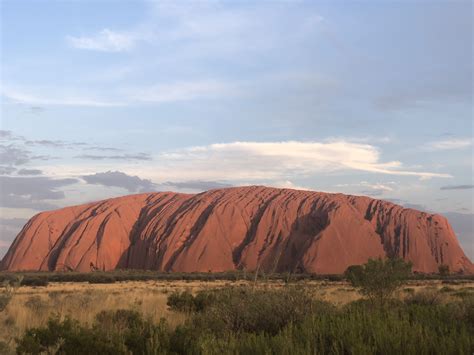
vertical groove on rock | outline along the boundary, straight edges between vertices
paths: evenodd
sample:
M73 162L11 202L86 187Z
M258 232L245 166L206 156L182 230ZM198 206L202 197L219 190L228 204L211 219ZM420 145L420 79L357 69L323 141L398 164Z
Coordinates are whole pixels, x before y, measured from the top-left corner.
M258 207L257 211L251 221L250 227L244 239L240 245L233 251L232 256L233 262L236 267L239 268L242 266L240 263L243 251L247 248L250 243L255 239L258 226L259 223L266 210L270 203L283 192L279 191L271 196L270 198L263 202L263 205Z

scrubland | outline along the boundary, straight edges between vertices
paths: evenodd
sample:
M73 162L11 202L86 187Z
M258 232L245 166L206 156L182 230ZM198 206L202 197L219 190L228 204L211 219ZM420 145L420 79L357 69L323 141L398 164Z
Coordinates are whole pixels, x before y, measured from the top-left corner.
M35 353L60 349L60 344L45 344L40 336L45 329L55 334L66 332L62 337L79 337L85 347L70 348L64 347L57 353L132 353L136 354L195 353L209 354L216 353L279 353L283 354L304 353L396 353L397 349L410 353L472 353L474 325L474 282L467 280L411 280L396 292L390 304L382 308L376 307L363 299L360 293L345 281L300 280L296 282L286 282L282 280L219 280L213 281L183 280L153 280L107 283L65 282L52 282L45 286L21 286L15 289L7 306L0 314L0 353L14 352ZM117 322L127 324L118 330L114 328ZM122 343L128 336L135 341ZM66 345L74 340L63 341Z

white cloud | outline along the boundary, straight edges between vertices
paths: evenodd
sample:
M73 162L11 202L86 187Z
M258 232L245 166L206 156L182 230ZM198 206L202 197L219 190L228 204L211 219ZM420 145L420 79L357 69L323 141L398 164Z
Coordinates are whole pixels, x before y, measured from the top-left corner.
M153 167L143 171L143 176L152 176L156 179L199 179L239 181L249 180L254 181L284 181L299 177L307 177L320 173L329 173L349 171L358 171L392 175L447 178L452 176L448 174L406 170L398 161L380 162L380 153L376 147L366 144L353 143L341 140L326 142L302 142L296 141L274 142L237 142L194 147L165 152L155 157L156 164L160 169Z
M294 184L293 182L289 180L284 180L286 181L277 181L273 183L270 184L271 186L279 188L285 188L289 189L302 190L311 191L314 189Z
M262 184L280 187L307 189L303 186L296 186L292 181L299 181L318 176L336 174L349 176L355 172L370 173L395 176L412 176L418 178L451 178L450 174L421 171L417 168L406 168L399 162L381 160L381 154L378 148L372 145L342 141L307 142L295 141L271 142L238 142L214 144L177 149L155 154L149 164L137 164L127 161L101 161L89 166L83 162L69 166L37 166L47 175L53 175L57 177L72 177L95 173L98 171L119 170L129 175L137 175L144 179L148 179L157 184L169 182L204 181L225 181L235 185ZM383 182L361 182L356 186L366 191L393 192L399 189L394 181Z
M94 99L81 96L72 96L74 95L66 96L53 94L46 96L38 95L27 93L21 90L3 89L2 92L2 96L15 102L33 105L48 105L71 106L101 107L123 106L123 103L111 101Z
M463 149L471 146L472 144L472 139L470 138L451 138L453 139L449 139L432 142L426 144L424 148L428 150L438 151L443 150L450 150Z
M362 181L358 183L344 184L338 184L334 186L338 188L343 188L344 190L354 194L360 194L372 196L379 196L384 195L387 193L391 193L398 189L397 183L392 181L386 182L377 182L373 183L365 181Z
M134 34L125 32L116 32L108 29L104 29L95 35L90 37L83 36L77 37L68 35L67 40L72 47L79 49L92 50L106 52L118 52L127 51L133 48L134 45L137 38Z
M393 185L397 185L396 184L395 182L379 183L380 182L374 183L370 183L366 181L361 181L360 183L352 184L338 184L334 186L339 187L362 187L371 189L375 190L388 191L394 191ZM391 185L393 186L388 186Z

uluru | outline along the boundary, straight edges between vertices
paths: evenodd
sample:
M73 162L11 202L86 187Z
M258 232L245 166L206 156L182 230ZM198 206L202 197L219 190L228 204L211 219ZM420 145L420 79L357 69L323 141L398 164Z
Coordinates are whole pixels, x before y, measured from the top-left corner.
M72 270L84 272L95 270L140 269L174 272L215 272L235 270L264 270L268 272L303 272L325 274L343 273L349 265L365 263L369 258L386 257L400 257L412 262L414 271L426 273L437 272L440 265L448 265L452 272L470 273L474 271L473 265L464 253L447 219L441 216L403 207L390 202L359 196L256 186L217 189L197 194L187 194L168 192L146 193L121 197L40 213L30 219L16 238L1 263L1 269L11 271L61 271Z

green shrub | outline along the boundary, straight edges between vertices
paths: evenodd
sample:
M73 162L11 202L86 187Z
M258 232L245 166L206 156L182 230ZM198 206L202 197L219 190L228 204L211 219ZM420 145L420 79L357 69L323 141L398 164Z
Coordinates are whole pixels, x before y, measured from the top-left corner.
M394 292L405 283L411 272L411 263L406 262L402 259L370 259L365 265L357 265L351 266L347 269L345 274L347 278L354 287L359 289L362 294L367 296L372 302L383 306L392 296Z
M325 312L332 310L333 306L321 301L316 301L306 289L293 287L285 287L281 289L255 289L248 287L236 287L212 291L212 296L206 296L207 303L203 312L197 314L192 318L193 326L202 330L216 333L237 332L249 332L275 334L288 324L294 322L299 322L308 315L316 311Z
M128 310L119 310L117 311L104 311L98 314L92 327L81 326L78 322L67 318L62 321L57 317L51 318L46 326L27 330L23 337L17 340L17 354L39 354L43 353L54 354L155 354L166 353L169 348L170 331L163 319L157 326L146 320L137 312Z
M333 309L329 312L321 312L316 310L297 322L290 322L274 334L262 331L256 332L239 331L225 332L204 329L195 324L188 324L179 328L173 333L170 350L179 354L386 354L470 354L474 348L471 333L473 329L466 321L465 314L459 318L451 308L446 306L408 305L395 302L391 308L374 308L370 302L362 300L339 310Z
M178 292L180 291L176 291L168 296L167 300L167 304L171 310L179 312L191 313L192 312L201 312L207 307L215 301L216 295L216 291L204 291L198 292L195 297L188 291Z
M17 354L39 354L43 353L60 354L125 354L125 350L119 342L112 342L100 332L80 326L78 322L68 318L62 321L57 316L49 320L47 326L42 328L34 328L27 330L23 337L16 342L18 343L17 350Z
M135 311L122 309L115 311L103 311L97 314L94 329L99 332L104 331L107 338L111 341L121 339L128 350L135 354L145 354L152 341L156 344L161 344L166 337L161 336L164 324L159 324L158 329L149 321L144 320L141 314ZM156 342L157 339L161 341Z
M205 306L188 314L187 322L172 331L163 319L156 325L132 310L106 311L99 313L91 326L81 326L71 319L52 318L45 327L29 329L22 338L17 340L17 354L198 354L400 354L470 354L474 349L474 297L466 298L450 304L438 304L434 302L405 302L390 300L390 307L373 307L371 300L363 299L339 308L314 300L307 290L295 287L256 289L245 287L232 287L219 290L203 291L192 297L195 301L201 293L207 301Z
M194 312L196 309L195 301L195 297L188 291L178 292L180 291L176 291L168 296L167 301L167 305L172 311L183 312Z

